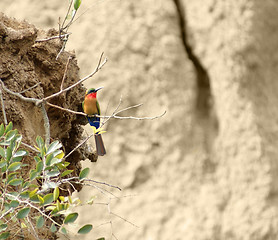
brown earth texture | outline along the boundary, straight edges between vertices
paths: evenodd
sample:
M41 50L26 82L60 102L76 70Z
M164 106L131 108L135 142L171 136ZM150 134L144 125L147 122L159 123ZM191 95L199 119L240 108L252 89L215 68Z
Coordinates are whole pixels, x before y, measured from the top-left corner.
M104 87L98 94L103 115L111 115L121 101L120 109L142 103L141 107L125 111L122 116L151 117L167 112L163 117L152 120L128 120L110 119L104 128L107 132L103 134L107 154L94 162L96 157L90 147L84 145L70 157L71 167L78 174L82 165L91 168L90 177L95 180L119 186L122 191L107 186L95 185L85 187L77 194L83 201L95 197L93 205L79 207L79 220L74 228L87 223L92 223L95 228L87 235L70 234L69 239L88 239L175 240L278 240L278 109L278 83L276 79L278 72L278 1L240 0L231 1L213 0L160 0L156 1L104 0L83 0L75 21L70 29L71 34L64 53L55 59L63 43L57 40L40 43L35 40L57 35L59 17L64 19L70 1L2 0L0 4L0 22L0 78L8 88L18 93L38 83L38 87L23 94L28 97L43 97L59 91L68 57L72 57L64 84L68 86L94 71L102 51L108 60L102 70L84 83L85 87ZM43 121L39 109L8 94L3 93L8 120L13 122L24 136L27 143L32 144L37 135L44 135ZM48 107L52 139L60 139L67 153L92 131L87 125L83 132L84 117ZM78 111L86 90L80 85L63 95L52 99L51 103ZM94 140L89 143L94 147Z

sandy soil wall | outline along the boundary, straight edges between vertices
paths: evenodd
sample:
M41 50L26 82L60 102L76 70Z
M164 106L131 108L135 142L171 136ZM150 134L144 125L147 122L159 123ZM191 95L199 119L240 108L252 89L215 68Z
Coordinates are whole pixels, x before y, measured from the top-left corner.
M122 94L123 106L144 103L143 107L131 111L128 115L155 116L167 109L167 115L161 119L150 121L110 121L104 139L109 153L95 164L91 164L93 177L122 187L124 191L118 200L101 194L95 202L110 202L112 214L107 213L107 205L97 205L83 211L84 217L81 222L90 222L97 226L106 222L113 222L97 228L88 239L111 235L111 227L117 239L167 239L206 240L210 239L233 240L272 240L277 239L278 230L277 203L277 132L278 112L276 108L278 101L277 65L278 23L278 2L274 0L265 1L245 0L228 1L214 0L189 0L131 1L123 0L87 1L83 0L80 12L88 10L71 28L72 35L67 48L75 49L80 69L80 76L90 73L94 68L103 50L110 61L95 78L85 84L89 87L105 86L99 96L103 112L112 113ZM8 0L1 0L0 10L10 16L27 20L36 26L44 28L57 27L58 17L65 14L67 1L14 0L11 4ZM86 190L83 197L97 193ZM125 221L115 215L124 217Z

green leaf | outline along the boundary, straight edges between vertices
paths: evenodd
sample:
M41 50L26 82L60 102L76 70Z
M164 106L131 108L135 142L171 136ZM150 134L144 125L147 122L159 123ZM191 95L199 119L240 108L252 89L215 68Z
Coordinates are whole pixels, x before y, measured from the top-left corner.
M34 158L37 164L39 161L41 161L41 158L37 156L34 157Z
M28 228L26 224L24 222L20 222L22 223L20 224L22 229L27 228Z
M64 220L64 224L72 223L77 219L78 215L78 213L70 213L70 214L66 216Z
M42 150L44 147L45 146L43 138L41 136L37 136L36 138L36 142L39 149Z
M21 161L23 157L21 156L17 157L12 157L11 162L20 162ZM27 166L29 166L28 164Z
M7 199L11 200L15 200L17 197L18 193L16 192L10 192L9 195L6 195Z
M63 159L53 158L51 161L50 166L52 166L61 162L62 160Z
M5 167L7 163L3 158L0 162L0 168L4 167L4 165Z
M19 206L19 202L15 200L12 200L10 204L10 208L11 207L15 208Z
M37 195L38 198L41 205L44 205L44 201L43 197L42 197L39 195Z
M25 191L20 193L20 197L21 197L25 199L29 198L29 194L30 192L29 191Z
M99 238L96 240L105 240L105 238L103 237Z
M89 199L86 203L90 205L92 205L94 201L96 198L96 196L92 196L90 199L90 201Z
M34 190L29 193L29 196L30 198L36 194L38 190L38 188L35 188Z
M5 231L7 227L7 224L1 224L0 227L0 232Z
M65 153L62 151L58 151L56 155L56 153L54 153L54 157L59 158L57 159L62 159L64 157Z
M12 122L8 122L10 123L6 126L5 133L10 132L8 131L12 130L13 126Z
M17 134L15 138L15 141L20 145L21 144L22 136L23 135Z
M45 161L46 165L46 166L50 166L51 161L53 158L53 154L52 153L48 155L47 156Z
M10 147L7 147L6 152L6 157L7 161L9 161L12 155L12 151Z
M63 209L62 206L62 205L58 199L56 202L56 207L58 211L61 211Z
M5 156L5 151L1 146L0 149L0 154L4 159L6 155Z
M67 235L67 231L65 227L62 227L61 230L62 233L66 235Z
M13 162L15 163L10 164L8 168L9 171L15 171L21 168L22 163L18 162Z
M44 220L43 216L39 216L37 219L36 224L36 226L39 230L39 228L43 227L44 224Z
M79 175L79 179L81 180L85 178L86 178L89 173L90 169L88 168L86 168L82 170Z
M30 186L30 182L29 181L25 181L22 187L25 188L29 187Z
M25 208L21 209L18 213L16 217L18 219L22 219L26 217L29 213L30 212L30 208Z
M47 182L43 184L42 189L54 189L59 185L57 183L50 181L52 182Z
M11 173L8 175L7 182L9 182L16 177L17 174L20 174L18 172L14 172L12 173Z
M1 169L2 172L5 172L7 170L7 166L5 164Z
M7 183L9 184L7 185L15 186L17 186L23 183L21 182L24 180L20 179L13 179Z
M16 157L20 157L28 155L28 151L24 150L20 150L16 152L13 156L15 158Z
M66 167L70 165L70 162L66 162L65 160L64 165L64 167Z
M49 146L47 150L46 155L47 155L54 152L55 151L61 148L62 146L62 144L57 140L53 142L49 145Z
M53 199L55 202L58 198L60 193L59 188L60 187L56 187L54 190L53 195Z
M39 161L36 166L36 172L39 173L42 171L43 167L43 162L41 161Z
M49 204L53 202L53 193L50 193L46 195L43 197L44 202L44 205Z
M32 181L40 174L38 172L33 169L30 171L29 178L30 176L30 181Z
M65 170L61 175L61 177L63 177L73 172L73 170Z
M78 230L78 233L81 234L85 234L89 233L92 229L94 227L90 224L86 224L88 225L85 225Z
M74 3L74 9L77 10L79 9L77 8L79 8L81 4L81 0L75 0Z
M15 136L17 133L17 131L16 130L13 130L9 131L6 135L6 139L4 139L8 142L12 140Z
M10 235L10 233L9 232L5 232L1 234L0 235L0 240L2 240L7 239Z
M51 232L56 232L57 230L57 229L54 223L52 223L51 228L50 227Z
M3 122L0 126L0 137L2 137L4 133L5 130Z
M47 173L48 178L49 177L54 177L59 175L60 173L60 171L56 170L54 170Z
M33 195L33 196L29 198L32 202L36 203L40 203L40 201L38 195L36 194L37 195Z

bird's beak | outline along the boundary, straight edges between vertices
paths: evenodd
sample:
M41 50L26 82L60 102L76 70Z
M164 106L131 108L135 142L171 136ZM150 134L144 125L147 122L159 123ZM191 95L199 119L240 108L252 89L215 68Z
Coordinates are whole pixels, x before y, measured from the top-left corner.
M103 88L104 87L100 87L98 88L95 89L96 92Z

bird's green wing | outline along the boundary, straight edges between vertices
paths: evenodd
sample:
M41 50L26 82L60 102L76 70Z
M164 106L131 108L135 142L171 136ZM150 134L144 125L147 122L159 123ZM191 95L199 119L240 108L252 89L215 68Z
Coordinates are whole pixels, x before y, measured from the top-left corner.
M96 102L98 115L102 114L100 112L100 107L98 101Z
M84 112L84 100L82 103L82 108Z

